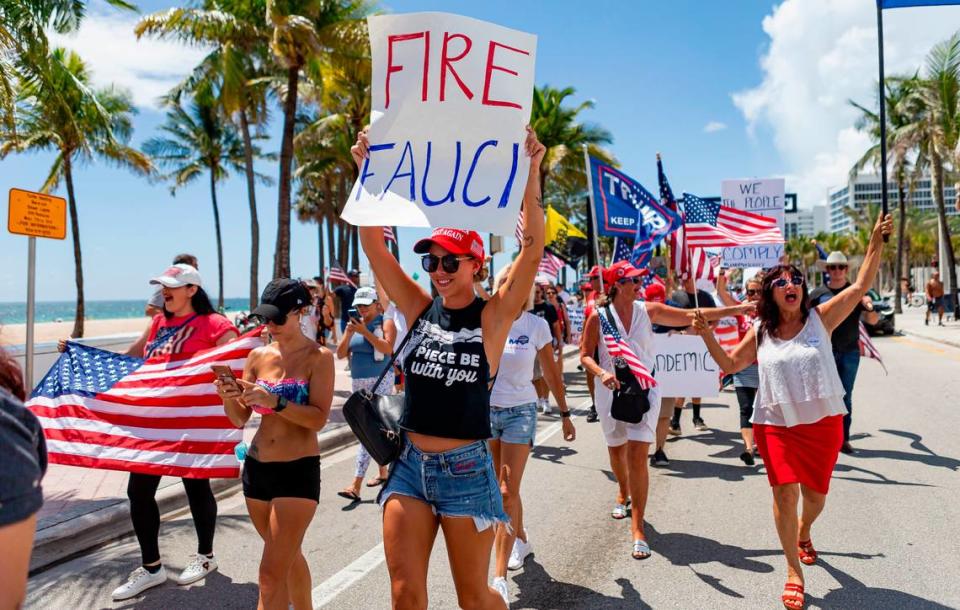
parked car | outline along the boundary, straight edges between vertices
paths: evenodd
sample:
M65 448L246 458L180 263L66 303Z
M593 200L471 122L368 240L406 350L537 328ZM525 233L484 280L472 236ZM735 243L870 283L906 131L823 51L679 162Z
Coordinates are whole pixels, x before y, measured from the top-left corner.
M864 321L864 325L871 336L886 334L892 335L895 334L895 319L894 308L888 297L881 297L877 291L871 289L866 293L873 301L875 311L879 314L879 319L875 325L871 325Z

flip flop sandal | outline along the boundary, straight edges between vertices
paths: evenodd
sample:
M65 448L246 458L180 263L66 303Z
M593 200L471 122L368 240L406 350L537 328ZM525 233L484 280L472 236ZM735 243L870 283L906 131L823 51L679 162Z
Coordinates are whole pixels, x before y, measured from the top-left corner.
M641 560L649 558L652 554L648 543L644 540L635 540L633 544L632 557L637 560Z
M806 565L814 565L818 557L818 554L812 544L812 540L808 540L804 541L799 541L798 544L799 558L802 563Z
M337 492L337 495L341 497L352 501L353 502L360 502L361 498L359 494L352 490L342 490Z
M386 478L377 477L367 481L366 486L369 487L376 487L381 486L385 484L387 480Z
M805 598L804 591L804 586L801 584L787 582L782 593L781 600L786 610L803 610Z
M619 520L626 518L628 515L627 505L623 504L616 504L611 512L611 518Z

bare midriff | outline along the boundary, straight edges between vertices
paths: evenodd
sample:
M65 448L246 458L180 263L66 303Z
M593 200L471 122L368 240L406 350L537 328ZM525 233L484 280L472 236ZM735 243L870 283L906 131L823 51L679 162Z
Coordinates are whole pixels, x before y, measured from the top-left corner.
M456 439L426 435L413 432L407 432L407 438L411 442L420 450L427 453L440 453L452 450L469 444L476 441L464 439Z

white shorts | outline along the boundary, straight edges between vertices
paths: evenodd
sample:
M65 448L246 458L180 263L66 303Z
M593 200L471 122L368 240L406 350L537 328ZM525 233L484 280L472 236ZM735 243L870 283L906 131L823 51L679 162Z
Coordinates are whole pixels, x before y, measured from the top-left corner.
M629 441L652 443L656 440L656 427L661 407L661 400L658 387L652 388L649 393L650 408L639 423L633 424L614 419L610 414L613 397L612 390L598 383L595 388L596 407L603 434L608 447L618 447Z

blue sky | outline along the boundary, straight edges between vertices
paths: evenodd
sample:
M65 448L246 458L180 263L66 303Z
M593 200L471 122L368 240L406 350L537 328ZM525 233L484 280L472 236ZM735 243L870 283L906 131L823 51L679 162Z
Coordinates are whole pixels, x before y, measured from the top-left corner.
M688 0L665 2L552 2L391 0L380 6L391 13L436 10L459 13L538 34L537 83L577 88L578 100L593 99L597 108L583 117L607 128L615 137L611 148L626 171L656 192L655 152L661 152L674 189L716 195L723 178L786 176L788 190L799 191L801 207L821 202L828 186L836 184L867 141L851 127L855 115L845 102L850 97L869 103L876 70L873 0L811 0L711 2ZM212 213L205 179L171 196L166 185L149 183L122 170L97 164L81 167L75 176L88 299L135 298L149 295L148 278L163 269L174 254L185 250L199 255L207 286L216 285ZM128 31L134 15L119 13L94 0L85 26L77 36L59 41L87 57L96 78L130 87L139 106L132 143L137 146L155 133L163 117L151 101L189 67L201 52L155 42L134 44ZM888 71L915 69L931 44L960 27L960 11L952 7L887 12ZM226 296L247 294L249 234L245 187L241 176L234 176L219 187L226 261ZM41 301L74 299L72 245L66 241L38 240L38 297ZM25 299L26 239L3 232L0 241L5 263L0 271L0 301L18 301ZM0 190L39 188L50 166L52 154L12 155L0 162ZM270 276L276 228L276 188L257 188L261 227L261 279ZM292 273L313 276L318 269L316 227L293 221ZM408 249L424 231L400 229L403 264L412 271L417 263ZM175 4L159 0L139 2L144 13ZM257 170L275 176L277 165L264 163Z

